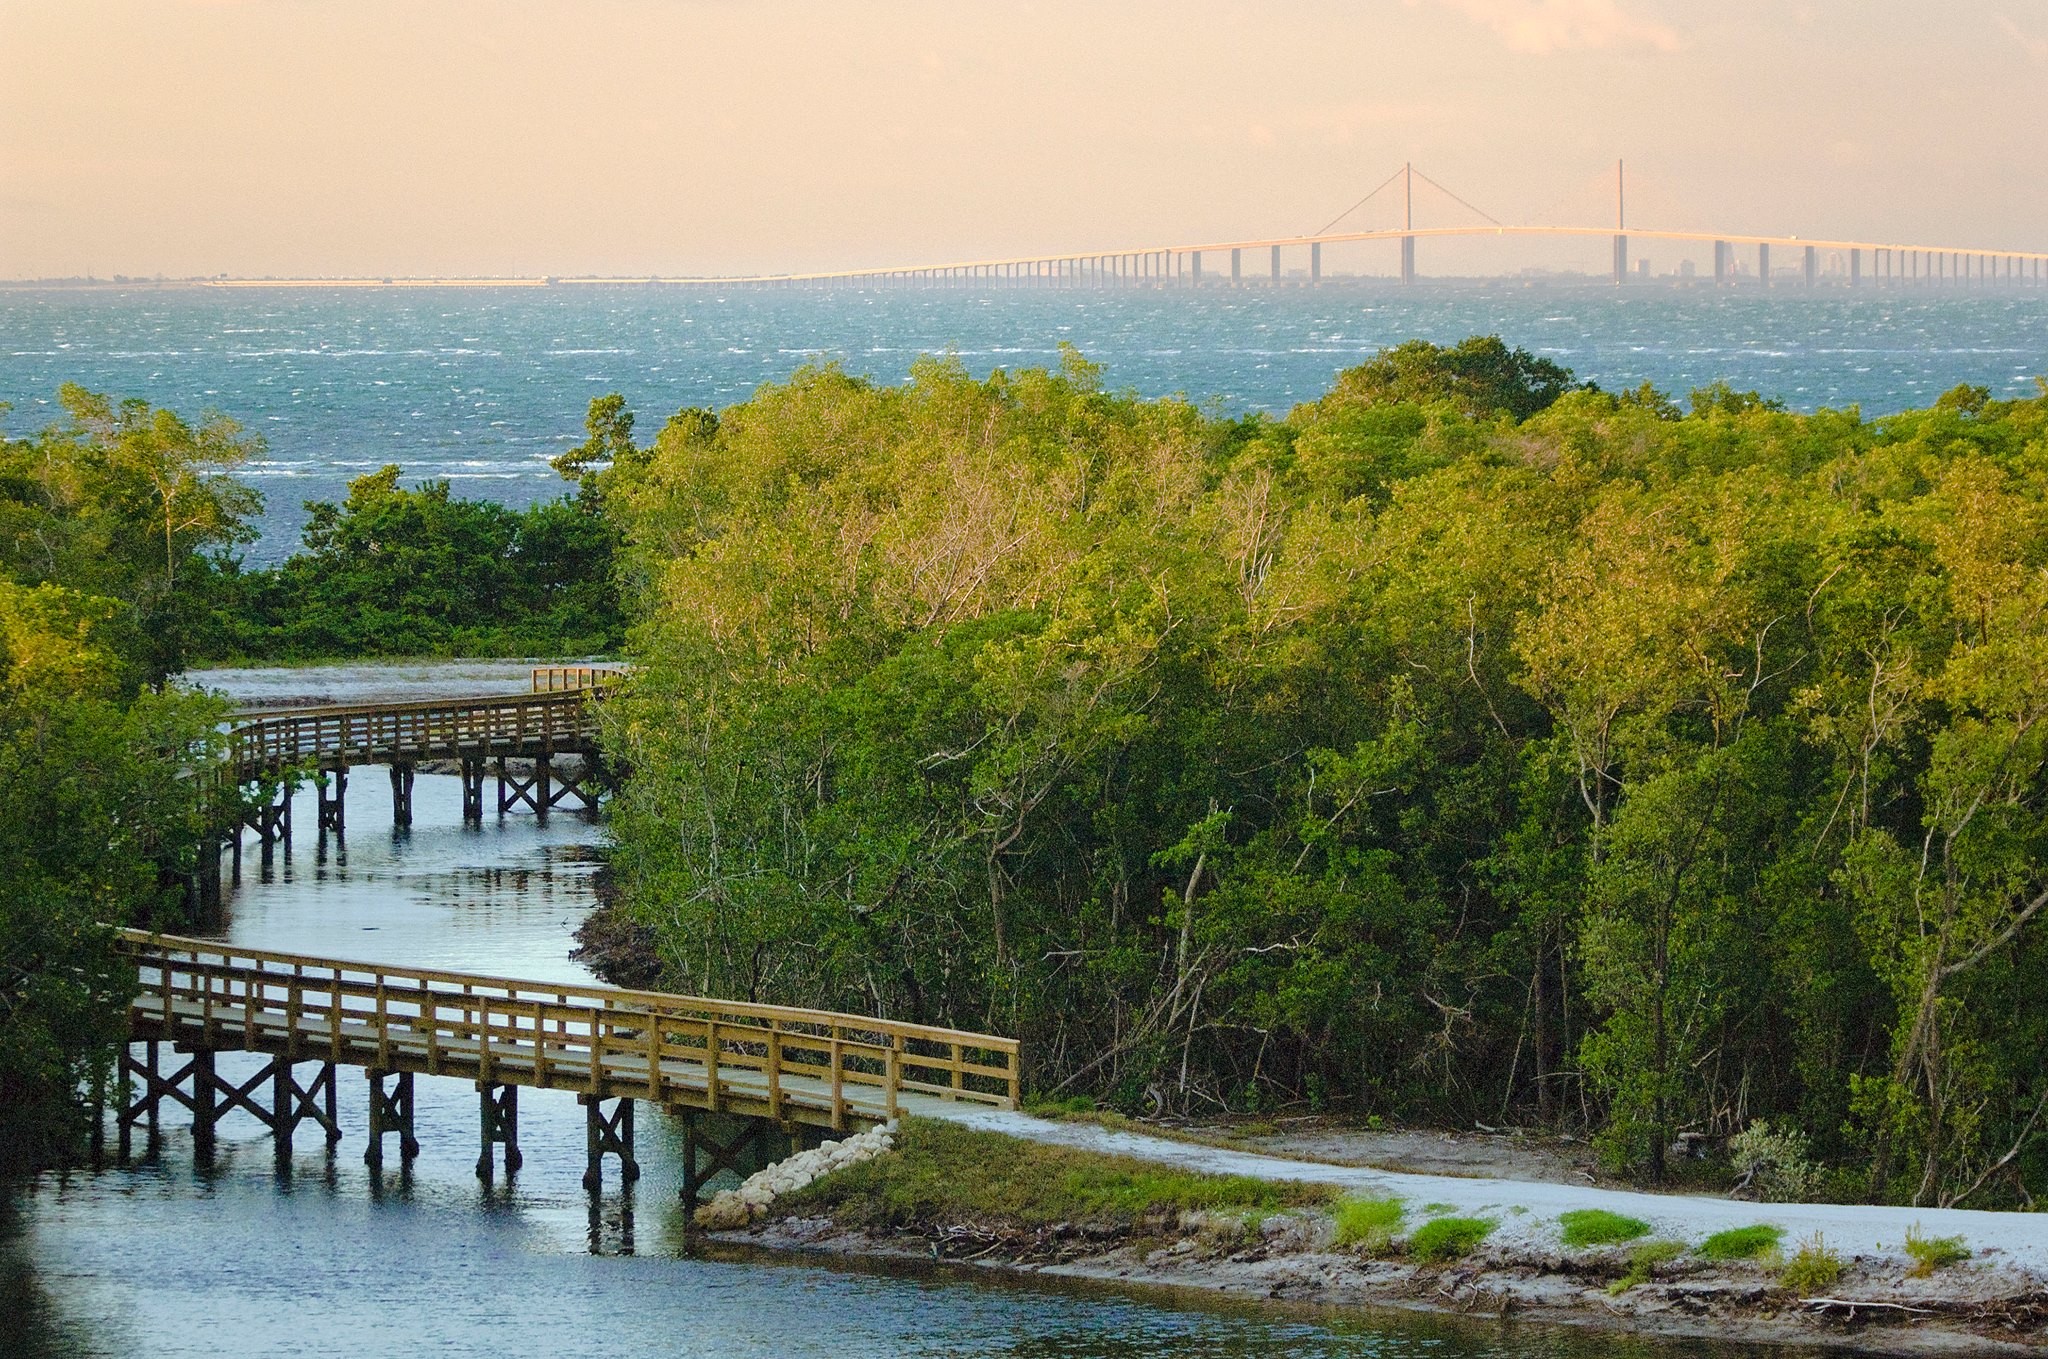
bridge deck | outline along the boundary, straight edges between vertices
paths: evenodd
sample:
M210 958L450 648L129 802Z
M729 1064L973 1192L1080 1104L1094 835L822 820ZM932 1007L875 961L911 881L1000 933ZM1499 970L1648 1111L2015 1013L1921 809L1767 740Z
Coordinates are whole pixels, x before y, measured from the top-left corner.
M375 1069L445 1075L494 1084L568 1090L594 1097L643 1099L674 1109L704 1109L839 1129L969 1103L1014 1109L1019 1095L1018 1045L1013 1039L844 1014L588 986L563 985L283 954L128 931L122 946L138 966L141 988L131 1009L132 1035L211 1050L240 1050Z
M298 764L336 765L422 761L488 755L521 756L560 753L586 753L594 749L596 721L589 702L622 672L607 667L535 667L532 693L425 701L322 706L250 715L229 733L231 761L242 778Z

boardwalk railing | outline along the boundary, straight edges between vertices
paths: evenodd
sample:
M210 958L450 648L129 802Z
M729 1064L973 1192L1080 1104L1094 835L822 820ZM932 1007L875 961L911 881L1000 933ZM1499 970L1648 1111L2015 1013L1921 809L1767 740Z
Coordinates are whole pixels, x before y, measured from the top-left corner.
M413 759L452 758L465 754L516 753L553 744L574 748L596 736L596 720L589 708L592 685L502 697L307 708L251 720L230 732L231 759L242 774L324 759L352 759L366 764L398 755Z
M627 672L622 665L548 665L532 667L532 688L535 693L546 693L602 687L623 681Z
M554 984L254 950L191 939L124 930L120 947L138 966L141 987L130 1011L134 1035L214 1050L239 1049L386 1071L452 1075L495 1084L572 1090L594 1099L625 1098L839 1128L884 1119L932 1099L1017 1108L1020 1076L1017 1040L845 1014L589 986Z

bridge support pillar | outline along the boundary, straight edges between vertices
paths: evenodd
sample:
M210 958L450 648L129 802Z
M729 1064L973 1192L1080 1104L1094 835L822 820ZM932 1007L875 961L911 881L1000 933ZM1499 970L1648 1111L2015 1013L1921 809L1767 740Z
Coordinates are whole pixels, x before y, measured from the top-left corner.
M123 1045L117 1067L116 1084L116 1123L118 1156L125 1163L131 1154L133 1129L138 1122L147 1122L146 1148L153 1155L160 1139L159 1106L164 1084L159 1080L159 1045L156 1039L141 1041L145 1056L142 1061L135 1060L133 1043ZM141 1100L136 1099L135 1083L138 1079L142 1082ZM175 1086L171 1093L176 1097Z
M338 835L344 833L344 809L348 770L345 764L329 769L323 769L315 775L317 810L317 826L320 831L331 831Z
M608 1153L619 1158L622 1183L631 1185L641 1174L634 1152L635 1101L630 1098L617 1099L609 1116L603 1111L601 1098L590 1095L578 1095L586 1111L586 1148L587 1164L582 1183L586 1190L596 1192L602 1189L602 1159Z
M276 788L272 789L260 782L257 790L264 798L260 804L249 806L246 813L246 824L257 831L262 844L266 850L279 841L290 843L292 787L289 779L280 774Z
M538 815L544 817L553 800L553 780L550 757L544 753L535 757L532 774L523 780L510 771L505 757L501 756L497 760L498 811L501 816L523 804Z
M524 1161L518 1145L518 1086L479 1081L481 1151L476 1167L476 1175L488 1183L494 1176L496 1158L493 1146L504 1145L503 1161L507 1178L517 1173Z
M418 1153L419 1145L414 1135L414 1078L412 1072L391 1072L371 1066L365 1070L370 1092L368 1145L364 1154L365 1163L375 1169L383 1165L383 1138L388 1131L399 1134L402 1161L409 1163ZM393 1080L392 1088L387 1092L385 1085L387 1079Z
M413 820L413 796L415 768L411 763L394 762L389 769L393 804L393 828L410 828Z
M1810 245L1804 247L1802 265L1804 286L1810 289L1816 287L1818 276L1817 248Z
M1848 252L1849 260L1849 283L1852 288L1860 286L1862 277L1862 259L1861 250L1853 248Z
M460 773L462 785L462 815L465 823L481 824L484 804L483 789L485 780L486 760L482 754L472 755L466 754L461 757Z
M686 1109L679 1112L684 1131L683 1182L679 1195L686 1207L693 1207L700 1201L708 1184L721 1172L729 1172L742 1180L807 1146L815 1146L824 1136L819 1130L798 1124L781 1124L771 1120Z
M1321 241L1311 242L1310 275L1310 287L1319 286L1322 269L1322 245Z
M1270 272L1271 282L1277 286L1281 280L1281 251L1279 245L1273 245L1270 251Z
M1770 248L1768 244L1758 244L1758 262L1759 282L1762 287L1768 288L1771 284Z
M1714 279L1716 287L1726 285L1729 268L1729 248L1727 242L1717 240L1713 243Z
M1231 259L1231 280L1233 287L1242 283L1242 248L1232 248L1230 253Z
M191 881L191 904L196 919L215 922L223 902L222 871L223 844L217 834L210 832L199 842L194 871Z
M1628 239L1626 235L1617 234L1613 237L1612 248L1612 264L1613 282L1618 286L1624 284L1627 280L1629 261Z
M206 1166L214 1160L218 1116L215 1053L210 1049L200 1049L193 1052L187 1068L191 1077L191 1107L193 1114L192 1133L195 1163Z
M337 1111L337 1066L331 1062L321 1062L310 1084L300 1086L294 1073L295 1063L289 1056L274 1056L265 1074L272 1082L271 1124L277 1158L281 1163L290 1159L296 1125L304 1119L318 1123L325 1133L328 1147L338 1144L342 1138Z
M192 1049L186 1062L168 1075L162 1074L158 1039L144 1040L145 1060L136 1062L131 1045L124 1045L117 1069L116 1106L118 1149L123 1160L130 1154L133 1127L139 1122L147 1122L149 1148L153 1152L159 1141L160 1110L166 1100L182 1105L193 1114L192 1132L195 1162L203 1166L212 1162L216 1144L215 1129L220 1116L238 1106L245 1107L267 1126L275 1126L271 1114L253 1101L252 1093L269 1075L268 1067L240 1087L221 1080L216 1071L214 1050L202 1047ZM137 1078L142 1083L139 1098L134 1088Z
M1413 284L1416 278L1415 255L1415 238L1411 236L1402 236L1401 241L1400 280L1405 285Z

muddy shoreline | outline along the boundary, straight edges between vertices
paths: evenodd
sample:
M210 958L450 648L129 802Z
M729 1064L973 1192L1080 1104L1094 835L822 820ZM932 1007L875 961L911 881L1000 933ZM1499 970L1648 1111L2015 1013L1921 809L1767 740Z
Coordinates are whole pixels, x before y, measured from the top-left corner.
M1780 1290L1764 1270L1698 1265L1661 1272L1656 1280L1611 1297L1606 1287L1621 1272L1620 1253L1574 1257L1491 1251L1446 1268L1367 1258L1299 1238L1296 1228L1268 1226L1265 1240L1233 1250L1188 1234L1170 1242L1118 1240L1052 1229L1027 1234L960 1223L925 1231L881 1235L844 1228L827 1218L782 1218L706 1237L722 1245L860 1259L936 1261L1016 1274L1203 1291L1235 1298L1334 1308L1395 1309L1494 1321L1576 1326L1661 1338L1719 1340L1898 1356L2037 1355L2048 1351L2048 1280L1984 1270L1963 1290L1950 1275L1931 1288L1897 1280L1893 1263L1855 1259L1831 1292L1859 1305L1812 1306Z

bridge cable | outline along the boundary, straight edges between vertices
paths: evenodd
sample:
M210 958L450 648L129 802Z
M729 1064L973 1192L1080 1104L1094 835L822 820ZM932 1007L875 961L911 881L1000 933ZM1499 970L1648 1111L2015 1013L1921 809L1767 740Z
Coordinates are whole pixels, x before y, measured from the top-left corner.
M1320 236L1326 234L1332 227L1359 209L1402 176L1404 169L1397 169L1388 178L1366 195L1311 235Z
M1416 176L1454 201L1497 227L1506 225L1496 218L1466 201L1436 181L1417 170Z

